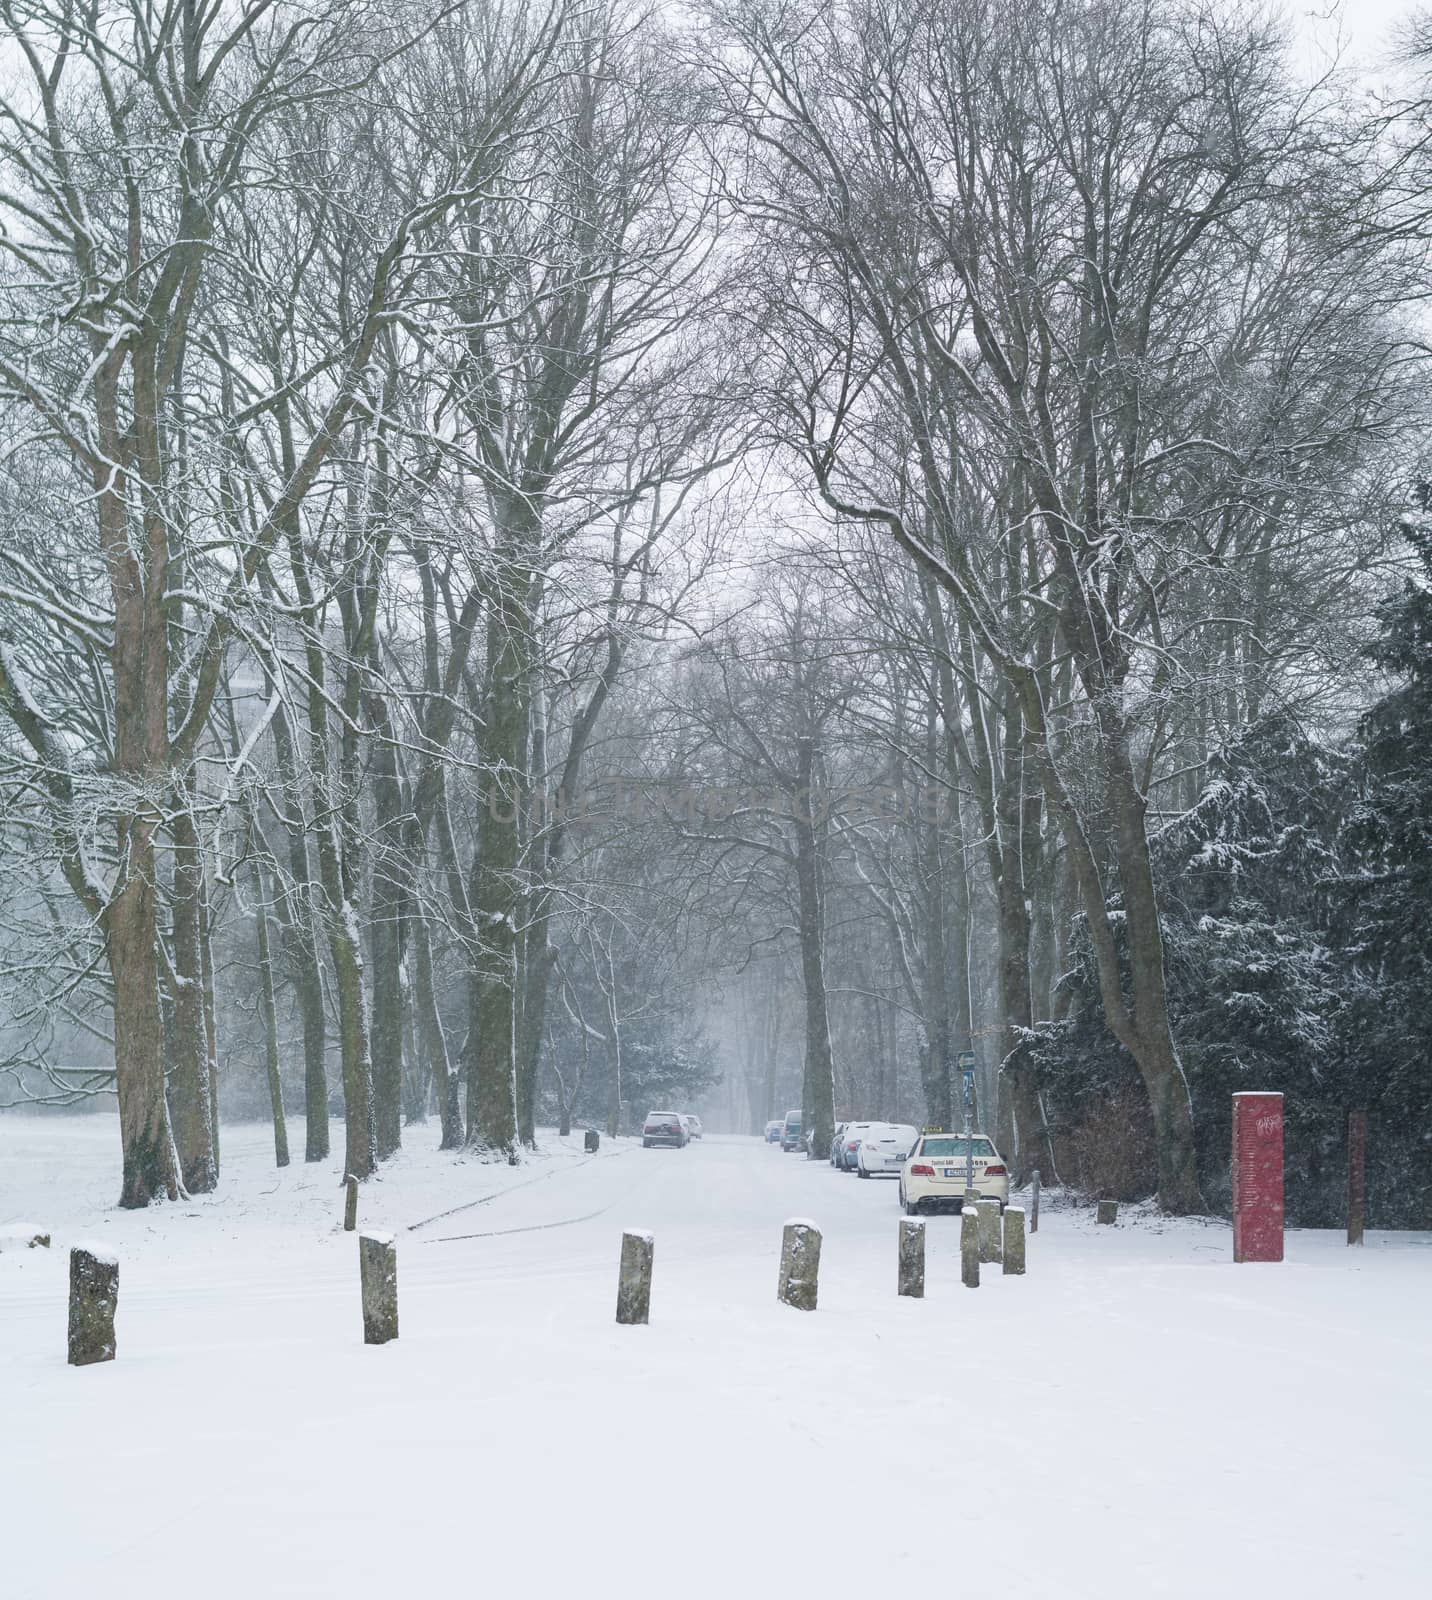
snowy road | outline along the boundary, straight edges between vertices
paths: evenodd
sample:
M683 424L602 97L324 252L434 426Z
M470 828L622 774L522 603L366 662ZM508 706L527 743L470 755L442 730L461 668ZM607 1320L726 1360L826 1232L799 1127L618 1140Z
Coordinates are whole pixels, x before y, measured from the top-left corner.
M1097 1231L1082 1214L1046 1213L1023 1280L990 1271L977 1293L959 1287L955 1219L931 1219L925 1302L895 1297L895 1185L847 1177L749 1140L708 1140L683 1152L561 1147L516 1170L408 1151L363 1191L361 1220L398 1231L401 1340L378 1350L361 1345L355 1246L339 1229L337 1166L271 1170L262 1129L226 1129L224 1189L214 1198L136 1215L112 1211L114 1138L110 1124L0 1121L0 1231L23 1218L52 1226L55 1249L0 1252L0 1596L10 1600L200 1592L207 1600L521 1590L531 1595L775 1595L794 1588L1114 1597L1425 1595L1430 1564L1432 1237L1377 1234L1357 1253L1331 1234L1292 1234L1283 1267L1232 1266L1225 1227L1148 1222ZM77 1371L64 1366L65 1245L93 1236L122 1259L118 1361ZM819 1311L804 1316L774 1302L781 1222L808 1215L825 1230ZM621 1228L648 1227L657 1236L651 1327L619 1328L612 1322Z

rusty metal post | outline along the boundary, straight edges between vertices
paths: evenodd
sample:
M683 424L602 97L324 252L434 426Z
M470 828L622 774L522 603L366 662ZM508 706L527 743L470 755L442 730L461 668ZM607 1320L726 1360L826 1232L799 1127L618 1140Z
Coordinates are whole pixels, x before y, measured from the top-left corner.
M1348 1120L1347 1245L1362 1245L1364 1233L1366 1197L1365 1178L1367 1115L1365 1111L1350 1111Z

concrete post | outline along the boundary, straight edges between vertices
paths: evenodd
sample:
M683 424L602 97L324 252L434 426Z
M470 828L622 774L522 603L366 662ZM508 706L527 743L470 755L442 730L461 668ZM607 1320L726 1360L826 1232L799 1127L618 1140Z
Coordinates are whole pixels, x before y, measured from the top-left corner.
M982 1199L977 1205L980 1263L1000 1263L1002 1255L1000 1233L1000 1202L993 1199Z
M925 1222L915 1219L902 1219L899 1224L898 1263L898 1295L923 1299L925 1275Z
M358 1180L356 1176L349 1175L344 1178L345 1194L344 1231L355 1231L357 1223L358 1189Z
M1039 1169L1034 1169L1032 1174L1031 1191L1031 1206L1028 1232L1036 1232L1038 1228L1041 1181L1041 1174Z
M590 1129L585 1132L584 1143L584 1148L587 1153L595 1153L599 1150L600 1140L600 1133L594 1129Z
M1026 1266L1025 1211L1020 1207L1006 1207L1003 1218L1003 1249L1002 1270L1005 1275L1025 1275Z
M76 1244L70 1251L68 1338L68 1363L77 1366L113 1360L116 1353L115 1319L119 1282L119 1265L116 1257L100 1244Z
M644 1325L649 1322L649 1316L654 1254L654 1237L650 1232L627 1231L622 1234L616 1319L619 1324Z
M1102 1199L1097 1202L1096 1220L1098 1224L1105 1225L1115 1224L1117 1219L1118 1204L1115 1200Z
M979 1287L980 1278L979 1216L975 1207L965 1206L962 1211L960 1243L961 1247L961 1272L962 1282L965 1287Z
M396 1253L393 1235L389 1233L365 1232L358 1235L364 1338L365 1344L383 1344L398 1337L398 1311L396 1277Z
M819 1265L822 1237L818 1228L811 1222L795 1219L784 1225L778 1285L778 1300L797 1309L813 1311L817 1306Z

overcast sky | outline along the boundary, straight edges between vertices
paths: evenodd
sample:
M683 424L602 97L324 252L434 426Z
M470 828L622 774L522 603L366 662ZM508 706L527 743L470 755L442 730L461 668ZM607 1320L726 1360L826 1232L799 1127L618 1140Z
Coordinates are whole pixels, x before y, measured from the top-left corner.
M1417 11L1429 8L1424 0L1345 0L1340 4L1332 4L1330 0L1315 0L1312 5L1303 0L1294 0L1285 7L1289 15L1296 19L1313 49L1324 53L1335 50L1340 36L1346 48L1373 79L1381 78L1393 45L1393 38L1398 24Z

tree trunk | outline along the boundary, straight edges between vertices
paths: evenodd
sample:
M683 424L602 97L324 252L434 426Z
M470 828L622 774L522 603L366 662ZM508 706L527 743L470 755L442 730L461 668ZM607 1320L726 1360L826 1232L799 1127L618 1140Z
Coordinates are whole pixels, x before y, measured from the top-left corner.
M813 810L812 785L815 773L815 754L811 737L802 735L797 742L797 793L795 803L800 948L805 999L806 1033L803 1084L803 1130L810 1138L809 1159L826 1160L834 1137L834 1071L824 967L824 912L819 853Z
M285 963L298 1002L303 1036L305 1116L305 1162L325 1161L331 1151L326 1066L327 1022L323 992L320 947L308 837L299 792L292 733L286 706L280 706L271 723L279 780L295 816L284 815L283 823L288 843L289 873L292 885L284 928ZM275 685L266 676L266 691L272 696Z
M211 1120L213 1155L216 1178L222 1171L221 1135L219 1105L217 1013L214 986L211 901L207 876L201 869L199 889L199 927L201 984Z
M179 1197L177 1162L164 1093L163 1034L160 1005L157 911L154 882L153 823L135 817L121 840L127 851L124 883L107 908L104 925L107 955L113 982L116 1081L123 1155L121 1208L141 1208L161 1197Z
M920 1064L928 1124L938 1128L953 1128L952 1082L955 1063L950 988L949 953L947 939L946 865L940 816L931 807L931 814L921 816L919 826L925 921L922 1010L926 1036ZM937 707L932 699L927 707L926 756L929 771L937 772L940 752L937 734Z
M265 1054L274 1136L276 1165L281 1168L289 1165L290 1159L281 1084L277 1013L270 946L266 888L261 871L255 871L257 943L260 985L260 1006L264 1030Z
M372 694L367 701L374 734L367 778L374 805L374 829L370 942L373 962L371 1051L378 1159L385 1159L400 1149L403 1105L403 1048L407 1002L404 974L407 923L411 902L411 862L403 845L404 807L393 731L384 697Z
M1106 739L1107 793L1114 830L1124 902L1130 972L1131 1013L1134 1035L1129 1044L1147 1088L1153 1117L1157 1155L1160 1206L1176 1215L1202 1211L1203 1203L1197 1173L1191 1098L1168 1018L1161 925L1145 821L1146 804L1134 774L1126 737L1120 729L1117 737Z
M452 1067L434 987L430 931L425 917L420 910L413 920L416 1000L418 1023L428 1056L441 1123L440 1149L459 1149L465 1140L458 1077Z
M557 949L547 939L546 928L550 907L550 894L538 895L534 910L534 921L527 933L517 1071L519 1134L523 1143L532 1146L535 1142L535 1119L541 1047L551 975L557 959Z
M192 813L181 796L172 829L174 861L172 926L174 981L174 1060L169 1082L171 1115L183 1186L191 1194L212 1192L217 1182L208 1063L208 1048L203 1009L203 979L200 947L199 902L202 871Z
M528 680L527 654L531 626L522 592L523 574L511 551L498 577L488 636L488 689L481 765L478 778L479 842L470 897L477 946L472 959L469 1041L468 1142L515 1157L518 1138L516 1086L518 916L521 905L521 818L525 795L527 721L524 702Z

